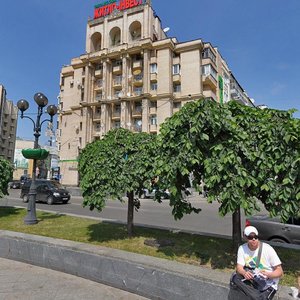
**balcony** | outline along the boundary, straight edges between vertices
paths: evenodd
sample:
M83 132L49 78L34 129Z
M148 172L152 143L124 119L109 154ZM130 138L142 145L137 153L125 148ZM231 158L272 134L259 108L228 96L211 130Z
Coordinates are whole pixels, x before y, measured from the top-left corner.
M138 70L142 70L143 64L142 60L135 60L137 61L133 61L132 69L133 71Z
M139 107L135 107L132 112L132 117L141 117L142 115L142 107L138 106Z
M113 87L116 88L122 88L122 78L115 78L113 81Z
M113 74L117 75L122 74L122 65L114 65L112 71Z
M149 131L152 132L157 132L157 124L150 124L149 127Z
M141 74L137 75L136 74L133 78L133 82L134 86L142 86L143 84L143 75Z
M121 115L121 112L119 111L115 111L112 113L112 117L113 121L115 119L120 119Z
M203 74L202 78L203 82L203 84L210 86L212 89L216 89L217 85L217 82L215 78L209 73L207 74Z
M103 69L97 69L96 71L95 69L95 74L94 74L96 78L102 77L103 75Z
M101 113L95 113L93 117L94 122L96 120L100 120L101 118Z
M151 73L150 76L150 81L157 81L157 73Z
M203 95L205 98L209 98L214 100L217 101L217 97L215 93L213 91L209 90L205 90L203 91Z
M177 74L173 75L173 82L176 83L180 83L181 81L181 75L180 74Z
M150 115L153 114L157 114L157 108L155 107L150 107L149 109L149 113Z

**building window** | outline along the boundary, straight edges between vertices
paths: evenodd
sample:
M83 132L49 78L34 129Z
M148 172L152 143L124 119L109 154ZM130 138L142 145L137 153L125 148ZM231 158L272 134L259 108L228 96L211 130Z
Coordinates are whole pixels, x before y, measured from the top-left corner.
M95 123L95 130L96 132L100 132L101 130L101 124L102 123L99 122Z
M151 50L150 55L150 57L156 57L156 50L154 49L155 50Z
M181 107L181 102L174 102L173 104L173 108L178 109L182 108Z
M151 82L150 85L150 90L153 91L157 91L157 82Z
M142 120L140 119L135 119L134 122L134 131L139 132L143 131L142 130Z
M134 107L134 111L138 113L141 113L142 111L142 103L140 102L135 102Z
M97 92L95 98L96 101L101 101L103 97L103 96L102 92Z
M174 75L180 74L180 64L177 64L173 65L173 75Z
M120 128L120 121L113 121L113 128Z
M113 81L115 86L116 85L121 85L122 83L122 75L118 75L114 76Z
M113 67L120 66L122 66L122 60L117 60L113 61Z
M157 125L157 116L156 115L152 115L150 118L150 124L153 125Z
M101 64L96 64L95 69L96 70L103 70L103 64L99 63Z
M206 64L208 65L203 65L202 68L202 74L205 76L211 75L216 81L217 79L217 72L213 67L211 64Z
M156 73L157 75L157 64L156 63L152 63L151 65L150 63L150 73Z
M103 87L103 79L98 79L95 83L95 88L99 88Z
M173 92L176 93L181 92L181 84L174 84L173 87Z
M143 92L143 88L141 87L134 87L133 92L135 96L140 96Z
M82 131L82 122L80 122L80 131Z
M121 39L121 32L120 28L116 27L114 27L110 32L111 46L116 46L120 45Z
M210 48L206 48L202 53L202 58L210 58L215 64L216 62L216 57L215 55Z
M121 111L121 105L120 104L116 104L115 107L115 112L116 112L120 113Z
M153 108L157 108L157 102L155 101L150 101L150 107Z

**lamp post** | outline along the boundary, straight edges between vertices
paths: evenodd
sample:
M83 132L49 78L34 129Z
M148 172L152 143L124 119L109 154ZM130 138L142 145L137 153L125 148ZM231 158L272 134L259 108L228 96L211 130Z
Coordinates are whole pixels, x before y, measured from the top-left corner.
M38 106L38 112L37 117L35 122L31 117L24 116L24 112L29 108L29 104L27 100L22 99L17 102L17 106L21 112L21 119L26 118L30 119L33 123L34 137L35 137L34 144L34 149L39 149L39 143L38 143L41 131L42 124L47 121L53 122L53 117L57 112L57 107L54 105L49 105L47 108L47 112L51 118L45 120L41 122L41 117L43 113L43 109L48 103L48 99L43 93L37 93L34 95L34 99ZM36 212L36 193L37 195L36 186L36 175L37 159L39 158L34 157L33 162L32 181L30 186L29 195L28 193L29 198L27 210L27 214L23 222L27 225L32 225L37 223Z

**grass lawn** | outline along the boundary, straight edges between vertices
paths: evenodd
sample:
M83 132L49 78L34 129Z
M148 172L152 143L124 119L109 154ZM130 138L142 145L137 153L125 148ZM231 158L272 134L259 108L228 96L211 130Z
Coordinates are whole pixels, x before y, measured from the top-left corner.
M180 262L208 268L222 270L226 272L232 272L235 267L236 255L231 248L232 244L230 240L182 233L176 233L164 230L151 229L135 227L135 237L130 240L127 236L127 230L126 226L88 219L73 217L65 215L37 211L38 224L34 225L24 225L25 209L5 207L0 207L0 230L7 230L57 238L93 244L142 254ZM296 286L296 274L300 269L300 250L285 249L277 247L276 250L282 262L285 275L281 280L281 284L291 286ZM164 239L171 240L175 245L169 246L158 249L154 247L144 245L145 239Z

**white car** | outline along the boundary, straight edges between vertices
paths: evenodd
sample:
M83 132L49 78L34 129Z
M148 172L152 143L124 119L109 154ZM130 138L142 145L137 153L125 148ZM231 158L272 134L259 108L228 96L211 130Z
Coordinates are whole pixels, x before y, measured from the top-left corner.
M155 197L156 189L151 190L151 191L147 189L145 189L144 188L143 193L141 196L142 199L149 198L153 198ZM162 199L168 199L170 198L170 194L168 190L164 190L166 191L160 191L162 194Z

